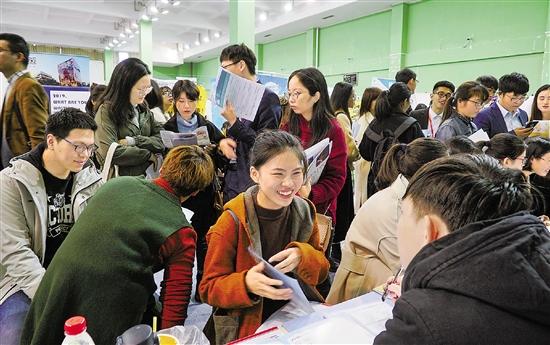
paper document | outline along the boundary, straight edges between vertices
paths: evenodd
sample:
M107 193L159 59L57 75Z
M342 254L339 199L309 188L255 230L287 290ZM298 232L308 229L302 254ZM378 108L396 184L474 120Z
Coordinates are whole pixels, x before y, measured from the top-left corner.
M191 133L179 133L163 130L160 131L161 139L163 143L166 148L171 148L183 145L198 145L202 146L209 145L210 141L207 128L206 126L201 126Z
M490 139L488 135L483 129L480 129L468 137L471 140L475 143L482 141L489 141Z
M529 137L541 137L546 139L550 139L550 120L540 120L535 126L532 132L530 133Z
M259 256L249 247L248 250L249 252L254 258L258 263L263 262L264 264L264 274L269 277L273 279L281 280L284 284L280 288L289 288L293 291L293 296L290 301L290 302L295 304L295 306L303 311L308 314L314 312L313 308L310 304L296 279L290 277L279 271L272 265L261 257Z
M237 117L253 121L257 112L266 87L263 85L247 79L238 76L220 67L218 73L214 89L210 96L213 103L222 108L223 108L228 100L233 107Z
M306 157L308 162L307 177L311 179L311 186L317 183L322 173L330 155L332 144L327 137L321 141L305 150Z

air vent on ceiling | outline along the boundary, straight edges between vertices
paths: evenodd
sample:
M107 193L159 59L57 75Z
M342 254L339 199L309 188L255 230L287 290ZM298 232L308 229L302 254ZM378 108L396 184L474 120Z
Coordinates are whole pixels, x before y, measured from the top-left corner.
M324 20L334 17L334 15L328 15L328 16L321 18Z
M264 37L269 37L273 35L271 34L268 34L264 35Z

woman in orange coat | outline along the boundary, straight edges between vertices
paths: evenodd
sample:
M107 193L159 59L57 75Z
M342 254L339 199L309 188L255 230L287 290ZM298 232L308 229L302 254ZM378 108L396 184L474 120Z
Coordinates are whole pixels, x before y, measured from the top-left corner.
M278 288L282 283L263 274L264 267L262 263L257 263L248 248L274 265L276 269L284 273L291 272L305 283L314 286L326 279L329 265L320 245L314 206L308 201L295 195L303 185L306 168L306 159L299 141L293 136L284 132L265 132L258 136L250 155L250 175L256 184L227 203L223 213L207 235L208 248L204 268L204 274L199 289L202 300L214 307L214 316L207 325L205 332L213 343L226 342L252 334L274 312L285 304L292 296L292 290L285 288Z

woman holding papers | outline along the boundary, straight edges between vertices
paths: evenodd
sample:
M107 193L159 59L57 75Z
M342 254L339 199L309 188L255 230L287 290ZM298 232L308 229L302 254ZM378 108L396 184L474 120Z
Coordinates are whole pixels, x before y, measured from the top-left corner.
M221 216L207 234L208 248L200 290L202 300L214 307L213 313L204 330L212 344L221 344L252 334L268 317L293 297L292 289L281 287L282 282L264 275L264 264L255 260L256 255L270 262L282 273L292 272L306 284L313 286L326 279L329 266L320 246L314 206L308 201L296 195L303 185L306 163L305 155L298 140L286 132L263 132L257 137L250 154L250 176L256 184L227 203Z
M155 121L153 115L144 101L145 97L152 89L151 84L150 71L147 65L137 58L128 58L117 65L114 70L109 83L98 103L98 110L95 117L98 127L95 136L95 140L99 147L96 153L100 165L104 165L110 145L114 143L119 144L113 155L112 164L118 166L120 175L132 176L145 175L146 170L154 161L156 164L156 153L164 153L164 147L160 135L161 126Z
M215 168L222 166L222 158L218 156L217 146L224 137L218 128L196 111L197 107L197 101L199 97L199 90L194 82L187 80L179 80L174 85L172 91L172 97L174 101L175 115L170 118L164 125L164 129L178 133L191 133L201 127L206 127L211 145L204 147L212 157L215 164ZM219 213L216 209L215 204L216 193L221 189L216 177L214 181L196 195L192 196L183 203L182 206L189 209L194 212L191 222L193 227L197 233L197 287L201 280L206 252L206 234L209 229L216 221Z
M453 136L462 135L469 136L475 133L478 129L474 123L473 120L482 108L488 97L488 92L486 88L480 84L474 81L467 81L459 86L455 93L448 99L444 110L442 122L436 134L436 138L444 142Z
M419 138L408 144L395 144L387 153L383 161L378 177L385 184L391 184L388 188L381 190L370 197L359 210L348 231L342 250L342 259L327 299L327 303L336 304L370 292L374 288L382 284L399 269L399 253L397 247L396 228L401 209L401 199L405 193L409 180L417 170L427 163L438 158L448 156L448 151L446 146L438 140L431 138Z

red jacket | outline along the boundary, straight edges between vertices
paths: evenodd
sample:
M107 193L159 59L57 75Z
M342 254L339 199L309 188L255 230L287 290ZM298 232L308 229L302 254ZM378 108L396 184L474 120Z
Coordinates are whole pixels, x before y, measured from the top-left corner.
M261 324L262 314L262 298L255 297L247 291L245 284L245 276L248 270L257 263L248 251L249 245L257 253L261 252L260 232L254 206L253 193L257 193L258 187L254 186L225 204L224 211L216 223L207 234L208 250L206 257L203 276L199 289L202 300L214 307L222 308L230 316L239 316L238 338L253 334ZM286 248L297 247L301 250L302 258L295 272L305 283L314 286L326 279L328 272L329 265L320 245L314 207L309 201L295 196L290 206L291 241ZM227 209L231 209L239 220L238 226Z
M346 176L347 154L347 148L345 140L345 135L336 118L331 119L332 127L328 133L328 137L332 143L332 149L328 161L318 182L312 186L311 192L308 199L312 201L319 213L326 213L326 215L331 217L334 225L336 221L337 198L345 182ZM300 140L305 150L310 146L309 144L312 137L312 131L307 121L299 114L300 124ZM288 131L288 123L281 126L281 130Z

